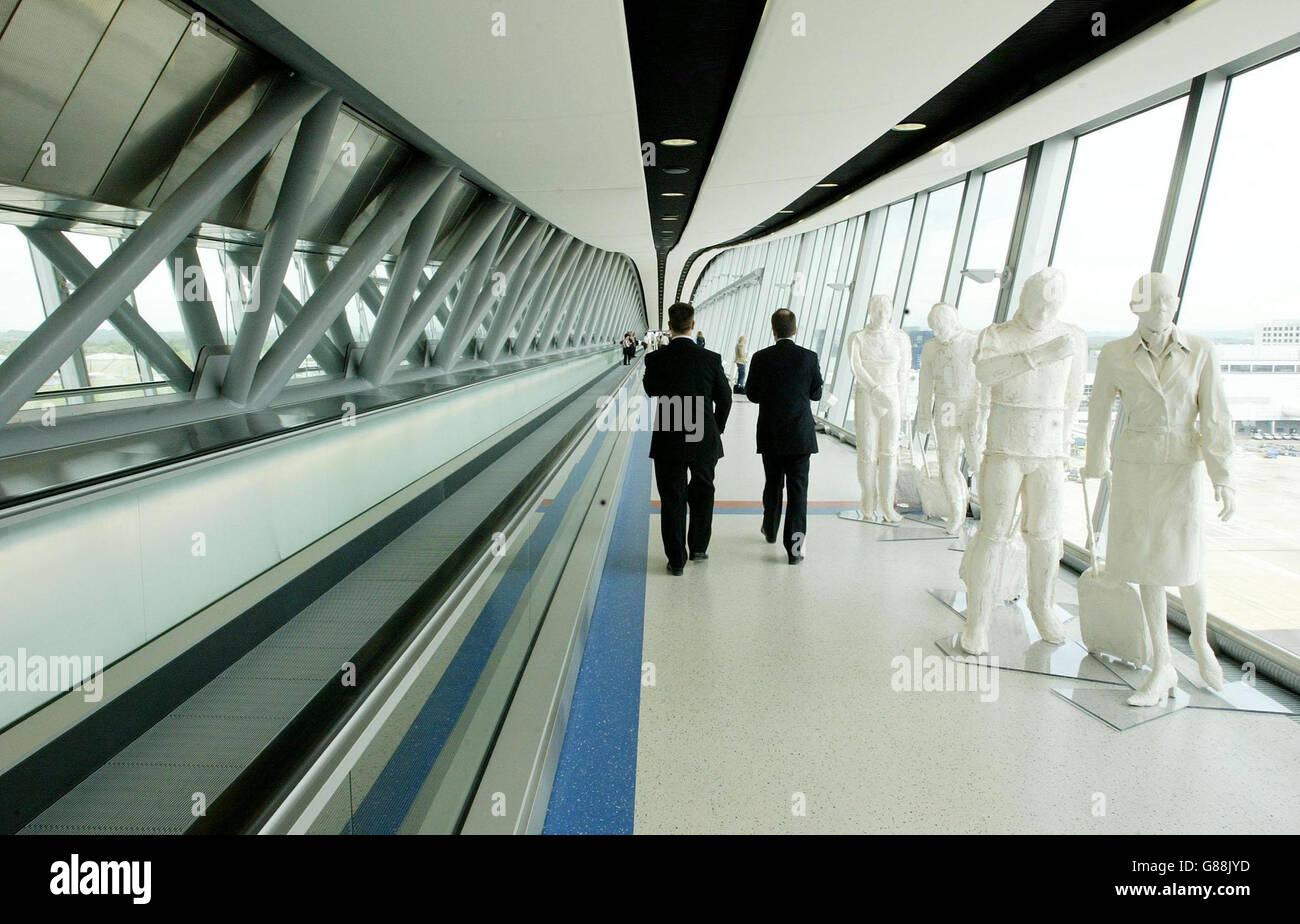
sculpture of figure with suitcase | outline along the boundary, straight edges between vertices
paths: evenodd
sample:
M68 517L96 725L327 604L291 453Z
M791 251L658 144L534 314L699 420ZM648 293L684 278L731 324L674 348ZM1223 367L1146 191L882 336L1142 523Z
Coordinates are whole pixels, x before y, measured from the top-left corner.
M877 521L877 510L883 522L896 523L903 519L895 508L898 444L903 404L911 365L911 340L902 330L890 326L893 314L892 299L879 293L869 299L867 326L849 336L850 365L855 379L854 406L862 518Z
M963 451L973 478L977 477L984 450L984 433L988 407L988 389L981 385L976 375L974 359L978 335L960 326L955 306L939 302L931 308L927 321L935 336L922 346L916 425L917 434L933 431L947 510L945 518L948 533L957 535L965 521L968 502L967 485L961 470Z
M980 333L974 358L978 381L991 389L984 460L980 468L981 519L976 533L962 560L961 574L968 591L967 623L960 637L960 646L971 655L986 654L999 565L1015 527L1017 500L1021 502L1021 525L1027 548L1027 605L1043 641L1061 645L1066 636L1055 610L1055 589L1062 548L1062 506L1071 426L1083 397L1087 362L1087 338L1082 328L1059 321L1065 297L1065 276L1059 269L1049 267L1031 276L1024 284L1016 315L1006 323L991 325Z
M1218 363L1209 340L1182 332L1173 322L1179 301L1174 280L1155 273L1140 277L1133 289L1129 308L1138 316L1137 330L1129 336L1106 344L1099 353L1089 411L1085 477L1111 479L1106 570L1108 578L1139 585L1142 608L1151 637L1152 671L1146 683L1127 700L1133 706L1155 706L1177 683L1167 633L1167 586L1178 586L1191 630L1191 644L1203 679L1212 689L1222 689L1224 677L1207 639L1207 610L1203 568L1203 518L1200 499L1202 462L1211 479L1223 521L1233 516L1235 501L1228 462L1233 450L1232 426ZM1123 424L1111 452L1109 442L1114 398L1123 404Z

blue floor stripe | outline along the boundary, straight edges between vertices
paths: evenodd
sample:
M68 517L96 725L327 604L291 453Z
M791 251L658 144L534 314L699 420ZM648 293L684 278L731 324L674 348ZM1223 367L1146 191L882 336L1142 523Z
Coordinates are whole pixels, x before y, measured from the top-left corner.
M369 834L396 833L409 813L418 794L467 703L542 556L558 528L574 495L587 475L604 440L595 438L581 459L576 463L556 497L542 508L542 516L494 590L485 607L457 651L447 669L374 784L354 812L352 822L342 833Z
M632 834L634 821L637 744L648 545L650 523L647 511L651 479L648 431L635 434L606 562L599 588L544 828L546 834Z

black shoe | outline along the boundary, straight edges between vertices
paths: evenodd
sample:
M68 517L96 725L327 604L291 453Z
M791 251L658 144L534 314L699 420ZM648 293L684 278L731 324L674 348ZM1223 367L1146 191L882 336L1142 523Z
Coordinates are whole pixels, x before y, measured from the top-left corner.
M771 544L775 544L777 540L777 535L774 533L769 534L767 531L761 528L762 535L763 535L767 543Z
M675 566L668 562L667 569L673 576L681 576L684 572L684 566Z
M804 557L802 554L797 555L793 554L788 554L788 563L791 565L797 565L803 563Z
M704 561L708 559L708 555L707 552L692 552L689 557L691 561Z

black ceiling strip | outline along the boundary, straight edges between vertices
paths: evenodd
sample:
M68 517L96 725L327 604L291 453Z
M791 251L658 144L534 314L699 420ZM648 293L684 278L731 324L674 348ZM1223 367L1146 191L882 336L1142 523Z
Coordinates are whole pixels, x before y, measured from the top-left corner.
M662 313L665 284L666 255L679 241L693 209L704 176L720 136L765 5L765 0L625 0L624 5L640 132L645 160L645 180L659 276L658 309ZM696 143L688 146L663 145L666 139L690 139Z
M767 220L728 240L693 252L684 265L676 288L679 299L692 263L704 252L715 248L735 246L779 230L812 215L991 118L1167 18L1193 0L1056 0L902 121L925 124L926 128L910 132L888 131L820 181L836 185L826 188L812 187Z

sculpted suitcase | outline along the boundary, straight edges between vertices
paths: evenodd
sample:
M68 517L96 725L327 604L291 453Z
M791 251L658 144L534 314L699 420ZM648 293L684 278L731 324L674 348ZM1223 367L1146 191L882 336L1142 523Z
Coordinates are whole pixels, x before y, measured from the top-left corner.
M1020 526L1021 518L1018 510L1008 541L1002 548L995 566L994 586L995 600L1009 604L1025 596L1027 592L1027 552ZM969 544L959 567L959 576L969 587L968 566L968 558L973 544Z
M1108 577L1103 562L1098 560L1085 481L1082 479L1091 566L1078 579L1079 623L1083 644L1092 654L1108 656L1139 668L1149 663L1152 656L1152 646L1138 590L1134 585Z
M947 501L941 479L938 475L932 474L923 443L918 465L914 454L913 463L921 507L926 517L943 520L948 517Z

